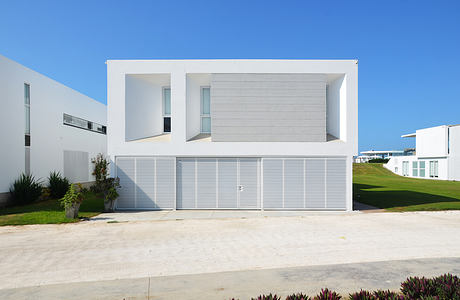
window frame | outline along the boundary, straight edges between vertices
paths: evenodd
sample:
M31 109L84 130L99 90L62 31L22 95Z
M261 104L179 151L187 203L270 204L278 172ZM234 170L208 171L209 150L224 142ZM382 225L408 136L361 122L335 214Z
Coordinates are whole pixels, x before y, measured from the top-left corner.
M429 173L429 177L432 178L437 178L439 177L438 172L439 165L438 160L431 160L429 163L429 169L430 167Z
M419 177L418 174L418 169L419 167L418 168L418 164L419 166L418 161L412 161L412 176L415 177Z
M211 97L210 93L211 87L209 86L201 86L200 89L200 133L209 134L211 134L211 129L210 127L209 131L203 131L203 119L208 118L211 122ZM203 106L204 94L204 89L209 89L209 113L207 114L203 113L203 109L204 105Z
M163 134L167 134L171 133L171 126L172 122L171 115L172 110L171 103L171 87L169 86L163 86L162 89L162 118L163 120L162 125L163 131L162 129ZM165 113L166 104L165 106L166 101L165 92L167 90L169 90L169 106L170 110L169 114ZM166 118L169 118L169 125L170 129L169 131L165 131L165 122Z
M30 109L30 101L31 87L30 83L26 82L24 82L24 106L25 126L25 130L24 132L27 137L28 135L30 140L31 127L30 118L31 107ZM27 96L29 97L26 97L26 88L27 87L28 94ZM25 100L28 99L28 102ZM28 123L28 127L27 129L27 125Z
M426 176L426 162L424 161L419 161L418 164L418 173L419 177L425 178ZM423 171L423 177L421 173L421 172ZM422 166L422 162L423 164L423 169Z

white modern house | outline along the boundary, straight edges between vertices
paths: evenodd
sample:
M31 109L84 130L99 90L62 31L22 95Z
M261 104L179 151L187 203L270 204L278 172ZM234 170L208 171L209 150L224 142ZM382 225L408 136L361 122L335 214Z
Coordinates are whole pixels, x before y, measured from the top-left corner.
M354 162L357 163L366 163L373 159L388 159L392 157L393 156L402 156L408 154L408 152L404 150L370 150L366 151L362 151L360 156L355 157Z
M0 55L0 98L2 107L0 111L0 139L2 143L0 150L0 204L6 200L11 183L22 173L28 173L45 181L51 171L58 171L74 182L86 182L92 180L90 159L98 153L106 153L107 142L106 133L106 105L96 101L72 89Z
M403 135L402 138L416 138L416 155L412 156L406 156L392 157L387 164L384 165L386 168L399 175L417 178L450 180L460 180L460 125L444 125L418 130L414 133Z
M357 106L358 94L358 66L356 60L108 60L108 154L113 162L112 175L120 177L121 187L117 209L273 209L352 210L352 158L357 152L358 126Z

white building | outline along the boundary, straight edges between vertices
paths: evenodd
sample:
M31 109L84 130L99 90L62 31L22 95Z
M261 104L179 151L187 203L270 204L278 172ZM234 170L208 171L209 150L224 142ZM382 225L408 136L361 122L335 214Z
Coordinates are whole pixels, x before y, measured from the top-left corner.
M90 159L100 152L106 153L106 106L74 90L0 55L0 96L2 108L0 110L0 139L2 143L0 150L0 202L5 202L11 183L22 173L29 173L45 181L51 171L58 171L74 182L84 182L92 180Z
M392 156L401 156L405 154L405 151L399 150L369 150L367 151L362 151L360 156L355 157L354 162L357 163L366 163L373 159L386 159L391 157Z
M408 156L392 157L385 167L398 175L418 178L452 180L460 180L460 125L444 125L423 129L417 130L416 133L408 134L401 136L404 138L416 137L416 156Z
M113 174L119 177L122 186L117 204L117 209L293 209L352 210L352 157L357 151L357 127L358 68L356 60L323 61L319 60L108 60L108 153L114 163Z

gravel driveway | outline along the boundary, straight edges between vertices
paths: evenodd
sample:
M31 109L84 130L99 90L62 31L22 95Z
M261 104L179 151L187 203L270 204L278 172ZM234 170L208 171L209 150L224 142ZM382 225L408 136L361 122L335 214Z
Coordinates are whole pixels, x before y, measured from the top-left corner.
M133 221L122 223L113 223L89 221L75 224L57 225L37 225L0 228L0 289L59 283L159 276L245 270L381 261L403 259L449 257L460 257L460 211L444 212L394 213L361 213L290 216L237 219L198 219L147 221Z

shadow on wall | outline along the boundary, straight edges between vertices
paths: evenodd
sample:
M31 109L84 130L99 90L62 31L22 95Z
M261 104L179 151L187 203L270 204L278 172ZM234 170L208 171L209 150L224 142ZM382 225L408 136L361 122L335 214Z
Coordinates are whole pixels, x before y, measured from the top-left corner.
M385 188L383 186L379 186L363 184L359 184L353 183L353 200L363 203L381 208L389 208L436 203L447 202L460 202L460 199L449 197L432 194L406 190L372 190L375 189Z

